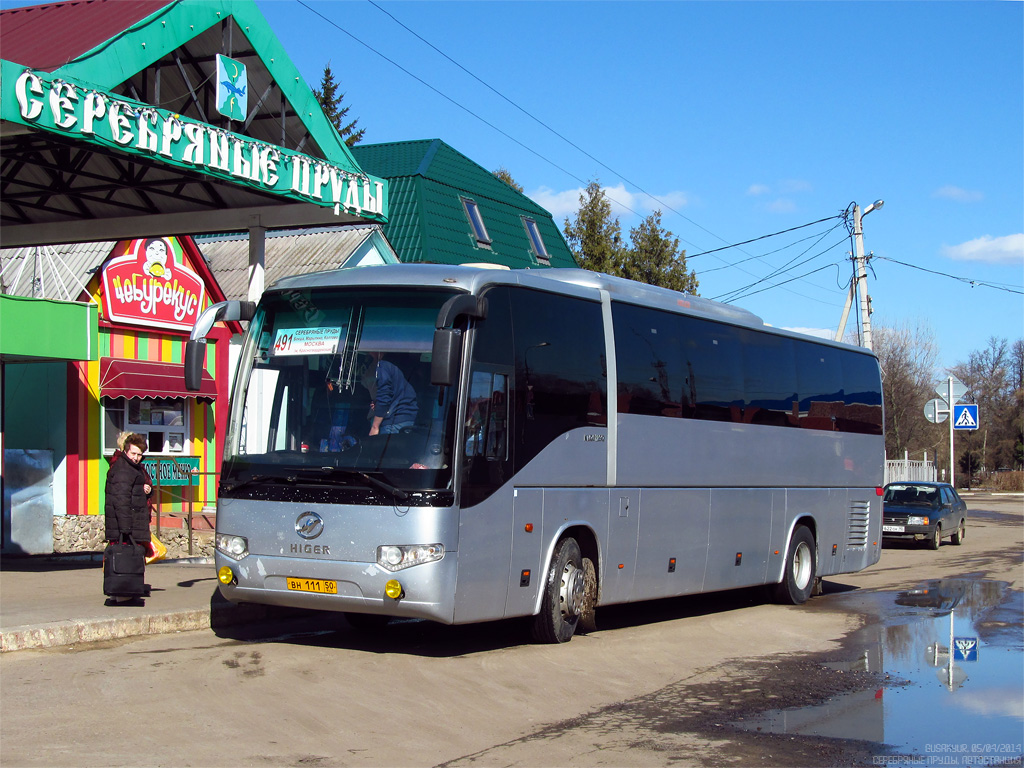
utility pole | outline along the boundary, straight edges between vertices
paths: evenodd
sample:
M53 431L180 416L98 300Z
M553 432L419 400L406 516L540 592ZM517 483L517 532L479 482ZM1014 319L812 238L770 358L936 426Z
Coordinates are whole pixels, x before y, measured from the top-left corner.
M880 199L865 208L862 213L859 204L854 204L853 212L854 262L854 274L835 339L841 342L849 314L855 295L859 295L861 327L860 345L873 351L870 322L870 301L867 291L866 258L864 253L862 218L872 211L882 208L884 201Z

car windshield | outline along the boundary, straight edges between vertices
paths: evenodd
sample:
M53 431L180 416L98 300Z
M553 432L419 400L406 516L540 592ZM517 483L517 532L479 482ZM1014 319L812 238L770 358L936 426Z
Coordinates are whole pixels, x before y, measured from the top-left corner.
M439 308L452 294L434 291L312 289L267 296L253 322L240 364L227 443L225 473L238 482L246 477L315 476L317 483L361 472L395 486L407 488L445 488L450 480L449 404L451 388L431 385L430 367L432 338Z
M926 486L904 485L890 485L886 490L883 501L888 503L911 505L934 506L939 501L939 491L936 487Z

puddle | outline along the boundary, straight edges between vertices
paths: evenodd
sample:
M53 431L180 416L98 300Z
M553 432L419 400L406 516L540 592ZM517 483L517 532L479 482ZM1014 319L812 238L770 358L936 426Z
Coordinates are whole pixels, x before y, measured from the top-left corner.
M982 580L952 579L924 583L917 590L833 597L839 603L850 601L879 619L855 636L853 646L863 649L857 660L835 665L836 669L881 673L898 684L837 696L819 706L771 711L736 724L744 729L775 733L864 740L887 745L891 754L875 757L874 764L897 768L905 766L1022 766L1022 736L1024 732L1024 651L1022 594L1009 592L1004 583Z

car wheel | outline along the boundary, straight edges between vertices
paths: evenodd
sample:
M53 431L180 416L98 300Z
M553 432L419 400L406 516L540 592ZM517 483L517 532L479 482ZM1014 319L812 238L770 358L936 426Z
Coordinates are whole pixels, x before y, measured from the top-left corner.
M957 545L961 545L965 537L965 521L961 519L955 532L952 534L951 539L952 544Z
M940 548L941 540L943 536L940 524L936 524L931 536L927 543L929 549L933 550L937 550Z

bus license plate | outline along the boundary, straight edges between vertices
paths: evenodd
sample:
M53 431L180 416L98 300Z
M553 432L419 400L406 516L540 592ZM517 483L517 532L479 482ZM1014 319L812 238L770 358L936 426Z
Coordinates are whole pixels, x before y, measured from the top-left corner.
M288 577L287 580L287 586L289 590L315 593L337 595L337 582L332 580L293 578Z
M882 528L883 532L896 533L901 533L905 532L905 527L901 525L883 525Z

